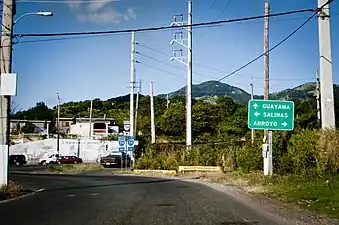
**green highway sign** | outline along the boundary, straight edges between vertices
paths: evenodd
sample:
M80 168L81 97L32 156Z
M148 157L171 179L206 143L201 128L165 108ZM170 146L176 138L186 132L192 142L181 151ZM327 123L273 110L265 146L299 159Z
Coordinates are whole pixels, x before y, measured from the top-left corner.
M267 130L294 130L294 102L290 101L265 100L250 100L248 104L248 126L250 129Z

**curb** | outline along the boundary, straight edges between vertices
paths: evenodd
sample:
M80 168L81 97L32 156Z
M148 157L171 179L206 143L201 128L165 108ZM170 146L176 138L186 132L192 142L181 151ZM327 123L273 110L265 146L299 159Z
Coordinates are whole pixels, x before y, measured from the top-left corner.
M18 200L25 197L31 196L37 193L42 192L46 189L41 188L43 189L39 189L30 193L26 194L13 198L0 201L0 204L2 204L10 202L16 200Z

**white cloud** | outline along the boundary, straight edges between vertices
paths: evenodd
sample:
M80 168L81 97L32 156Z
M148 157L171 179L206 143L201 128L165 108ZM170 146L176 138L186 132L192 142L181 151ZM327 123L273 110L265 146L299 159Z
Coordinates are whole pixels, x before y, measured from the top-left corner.
M86 21L96 23L113 23L117 24L125 20L126 21L134 20L136 18L136 14L132 8L128 8L125 12L120 12L116 10L113 6L113 1L102 1L100 2L93 2L86 4L79 4L69 3L71 10L75 13L78 20L82 21ZM81 0L84 2L86 0ZM73 1L69 0L67 1Z

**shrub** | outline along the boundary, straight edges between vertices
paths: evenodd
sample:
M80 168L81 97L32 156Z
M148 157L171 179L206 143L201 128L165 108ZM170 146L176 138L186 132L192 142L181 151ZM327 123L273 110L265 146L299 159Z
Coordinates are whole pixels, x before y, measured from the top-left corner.
M289 142L288 151L288 156L287 158L291 160L291 163L294 173L306 173L313 172L317 165L317 149L319 137L319 132L310 130L305 130L300 132L293 134Z
M262 151L262 146L256 143L253 144L249 143L243 147L237 152L236 157L236 161L238 169L244 172L247 172L255 170L260 170L263 168Z
M329 172L337 172L339 169L339 131L326 130L321 133L318 148L318 169L322 172L328 171Z

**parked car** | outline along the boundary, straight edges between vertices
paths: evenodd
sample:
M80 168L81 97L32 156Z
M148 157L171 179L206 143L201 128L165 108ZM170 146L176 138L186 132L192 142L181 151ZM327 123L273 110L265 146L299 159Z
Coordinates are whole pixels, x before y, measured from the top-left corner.
M106 167L110 167L117 166L121 164L121 156L117 155L113 155L111 154L107 156L101 158L100 162L102 166Z
M17 166L26 164L27 162L25 155L10 155L8 161L9 159L9 165L17 165Z
M78 156L60 156L56 161L57 164L72 164L83 163L83 160L82 159L77 157Z
M124 166L126 166L126 156L127 158L127 165L130 166L131 164L131 160L130 156L125 153L111 153L111 154L105 157L102 157L100 160L101 165L102 165L105 167L121 166L121 164ZM123 158L123 162L122 160Z
M58 154L54 154L52 155L48 156L50 157L46 157L39 159L39 164L42 165L52 164L56 163L56 160L61 156Z

